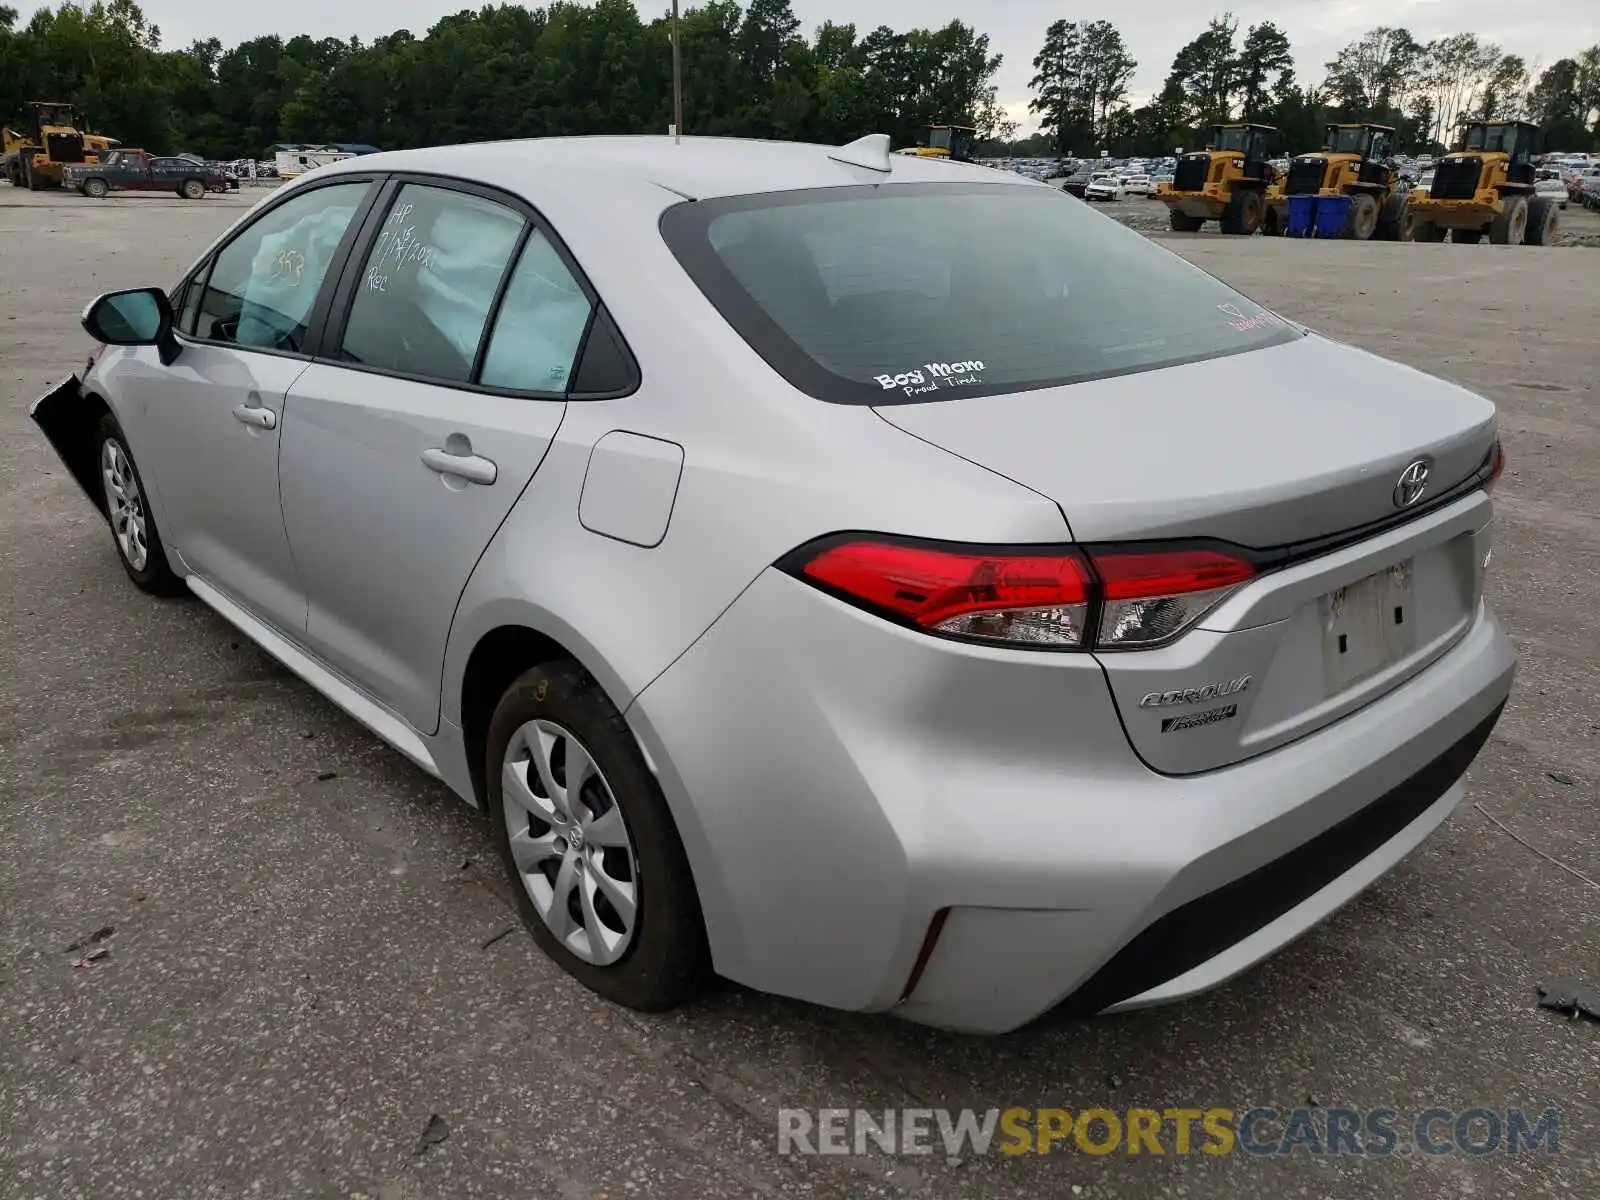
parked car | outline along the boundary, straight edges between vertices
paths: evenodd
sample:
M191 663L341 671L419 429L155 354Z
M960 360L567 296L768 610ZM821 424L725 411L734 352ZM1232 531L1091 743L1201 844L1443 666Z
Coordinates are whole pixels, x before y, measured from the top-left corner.
M180 157L158 157L140 149L123 149L107 152L98 162L68 165L63 172L63 185L91 198L102 198L112 190L170 191L190 200L200 199L209 191L225 191L228 187L225 173L211 165Z
M1127 190L1125 177L1109 173L1100 173L1093 176L1085 189L1085 199L1089 201L1119 201L1125 198Z
M647 1010L682 1001L711 969L753 988L970 1031L1007 1031L1056 1006L1094 1013L1174 1000L1220 984L1309 929L1389 870L1448 817L1513 685L1514 653L1484 598L1496 479L1504 463L1488 399L1301 329L1137 234L1012 173L901 156L878 134L843 148L716 139L556 138L381 153L329 164L270 195L200 253L176 286L103 294L82 317L97 346L87 367L34 402L30 415L107 521L123 570L145 592L188 592L486 815L524 922L549 956L602 997Z
M1154 179L1149 174L1140 174L1127 177L1125 189L1128 194L1147 196L1153 194L1155 187Z
M1080 169L1068 176L1060 189L1080 199L1085 199L1088 186L1093 177L1093 173L1085 169Z
M1547 177L1537 180L1535 184L1535 196L1547 196L1555 198L1559 209L1567 209L1569 200L1568 187L1560 177L1553 174Z

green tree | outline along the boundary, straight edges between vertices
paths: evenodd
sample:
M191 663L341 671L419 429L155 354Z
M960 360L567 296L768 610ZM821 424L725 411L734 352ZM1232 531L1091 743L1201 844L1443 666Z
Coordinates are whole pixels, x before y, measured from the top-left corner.
M1293 61L1289 39L1279 27L1269 21L1250 27L1238 55L1235 86L1240 99L1242 119L1253 122L1263 120L1277 96L1281 96L1293 82ZM1276 82L1269 88L1269 80Z

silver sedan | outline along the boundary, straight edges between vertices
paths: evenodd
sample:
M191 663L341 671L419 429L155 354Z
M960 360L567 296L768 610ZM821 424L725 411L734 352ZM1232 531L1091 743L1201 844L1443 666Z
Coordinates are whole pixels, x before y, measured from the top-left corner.
M646 1010L681 1002L712 971L768 991L965 1030L1007 1031L1060 1004L1088 1014L1184 998L1242 972L1372 884L1446 818L1513 685L1514 654L1482 597L1501 456L1492 404L1458 387L1317 337L1052 189L1007 173L890 154L881 136L840 147L647 137L529 141L379 154L325 166L273 194L200 254L175 285L102 295L83 315L97 346L86 369L36 401L32 415L108 522L123 569L149 593L191 593L489 818L531 934L551 957L603 997Z

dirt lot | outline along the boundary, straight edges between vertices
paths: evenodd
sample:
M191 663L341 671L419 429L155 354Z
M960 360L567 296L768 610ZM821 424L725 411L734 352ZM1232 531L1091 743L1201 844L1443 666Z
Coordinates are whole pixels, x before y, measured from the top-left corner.
M0 829L0 1196L530 1196L563 1198L1192 1196L1592 1196L1600 1168L1600 1027L1536 1009L1538 981L1573 974L1600 984L1600 892L1514 839L1600 880L1600 348L1600 251L1179 237L1162 241L1283 312L1339 338L1467 384L1499 402L1509 457L1490 592L1523 657L1518 691L1469 780L1469 803L1389 878L1311 935L1223 990L1177 1007L1085 1023L1051 1021L1001 1040L979 1041L721 988L687 1011L652 1019L606 1007L554 969L512 925L511 899L474 815L193 602L154 603L124 581L107 532L26 418L27 403L86 353L76 314L98 290L170 281L249 198L91 200L0 191ZM1011 1107L1320 1107L1562 1109L1559 1154L1324 1159L1060 1153L1012 1158L779 1157L778 1108ZM105 926L107 959L79 970L68 947ZM448 1123L448 1139L416 1153L431 1114ZM1291 404L1295 380L1262 378Z

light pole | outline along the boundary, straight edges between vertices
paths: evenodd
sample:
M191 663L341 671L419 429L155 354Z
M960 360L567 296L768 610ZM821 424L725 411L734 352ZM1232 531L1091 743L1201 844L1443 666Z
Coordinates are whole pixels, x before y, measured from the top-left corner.
M681 139L683 118L682 105L680 32L679 9L679 0L672 0L672 76L673 98L673 130L675 143Z

